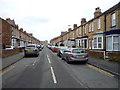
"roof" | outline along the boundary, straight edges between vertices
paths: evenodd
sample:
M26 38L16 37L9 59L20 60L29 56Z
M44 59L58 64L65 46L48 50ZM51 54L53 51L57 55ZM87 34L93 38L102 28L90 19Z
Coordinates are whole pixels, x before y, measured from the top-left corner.
M16 26L15 21L13 20L6 20L10 25L15 26Z

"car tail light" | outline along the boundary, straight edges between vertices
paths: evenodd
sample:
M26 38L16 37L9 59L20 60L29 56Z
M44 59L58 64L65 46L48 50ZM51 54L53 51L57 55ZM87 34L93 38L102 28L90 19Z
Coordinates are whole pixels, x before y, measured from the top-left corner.
M72 54L69 55L71 56L69 57L74 58L74 55Z

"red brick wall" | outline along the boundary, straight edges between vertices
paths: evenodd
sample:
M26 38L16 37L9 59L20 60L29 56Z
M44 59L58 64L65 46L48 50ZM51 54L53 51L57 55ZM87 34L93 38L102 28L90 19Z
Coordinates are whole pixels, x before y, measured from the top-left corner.
M22 48L17 48L15 49L11 49L5 50L7 49L0 50L1 53L0 54L1 57L3 58L17 54L24 51L23 50Z
M88 51L88 55L91 57L99 58L104 59L104 52L103 51L99 52L101 51Z
M2 20L2 45L3 43L6 47L6 45L11 45L11 37L12 33L10 24L8 23L4 20Z
M108 52L109 61L110 60L119 61L120 63L120 52Z

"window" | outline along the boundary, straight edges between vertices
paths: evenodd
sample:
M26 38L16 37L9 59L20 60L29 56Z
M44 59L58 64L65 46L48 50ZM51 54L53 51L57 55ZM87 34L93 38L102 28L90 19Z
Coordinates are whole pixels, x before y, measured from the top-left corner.
M94 22L92 22L91 29L93 32L94 30Z
M119 50L119 36L113 36L113 50L115 51Z
M91 32L91 24L89 24L89 32Z
M79 28L80 32L80 36L81 34L81 27Z
M106 47L107 51L120 51L120 35L110 35L112 36L107 36L106 39Z
M100 19L98 19L98 28L99 30L101 26L100 25Z
M94 41L94 48L97 48L97 38L95 36Z
M86 24L84 27L84 31L86 34Z
M103 35L97 35L93 37L93 49L103 49Z
M98 37L98 48L102 48L102 37Z
M115 26L116 24L116 14L114 12L111 17L112 19L112 26Z

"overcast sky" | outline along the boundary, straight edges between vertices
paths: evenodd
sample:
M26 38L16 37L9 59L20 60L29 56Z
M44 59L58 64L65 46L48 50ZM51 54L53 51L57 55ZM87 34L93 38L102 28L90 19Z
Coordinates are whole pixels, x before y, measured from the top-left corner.
M103 12L107 10L118 3L120 1L118 0L0 0L0 17L4 19L9 18L14 19L16 24L18 24L20 28L22 28L29 33L33 33L34 36L40 40L49 40L59 35L60 35L61 31L67 31L68 29L68 25L72 25L70 26L73 27L73 24L78 24L79 27L81 19L82 18L86 18L87 21L93 18L94 17L93 13L94 13L96 7L100 7L102 11Z

